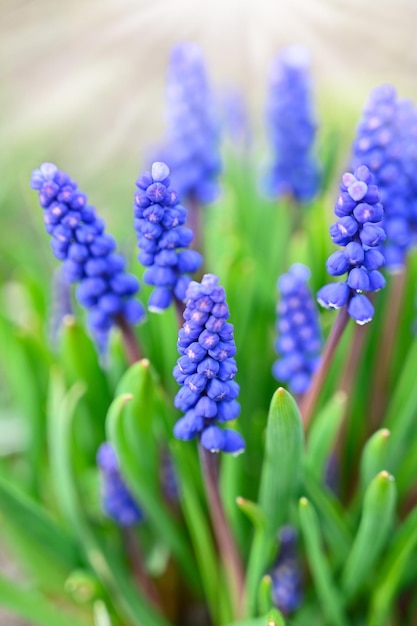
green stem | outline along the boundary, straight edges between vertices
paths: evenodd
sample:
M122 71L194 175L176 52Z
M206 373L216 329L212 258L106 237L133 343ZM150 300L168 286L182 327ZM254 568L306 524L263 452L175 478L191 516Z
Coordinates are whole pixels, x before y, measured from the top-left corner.
M301 401L300 410L302 416L305 429L307 431L311 419L324 382L329 370L338 345L349 320L349 317L346 304L340 311L327 340L322 356L320 365L314 374L310 388Z
M214 532L227 577L230 582L232 589L236 620L242 616L244 596L244 572L243 567L239 553L228 523L226 517L218 486L218 459L216 455L210 452L199 445L199 451L200 459L204 481Z
M129 558L131 569L134 575L136 581L140 589L144 594L152 605L162 613L163 611L160 598L159 598L157 590L152 580L149 576L144 565L144 561L137 538L132 528L124 528L122 532L124 544L125 544L125 551Z
M138 341L132 327L121 314L116 318L116 322L121 332L127 358L130 364L132 364L140 360L141 360L142 356Z
M388 403L390 375L393 354L395 348L396 340L405 292L406 280L406 268L400 273L393 276L388 300L389 304L381 335L382 339L379 352L377 358L372 388L373 391L370 406L370 421L373 431L377 429L381 421Z

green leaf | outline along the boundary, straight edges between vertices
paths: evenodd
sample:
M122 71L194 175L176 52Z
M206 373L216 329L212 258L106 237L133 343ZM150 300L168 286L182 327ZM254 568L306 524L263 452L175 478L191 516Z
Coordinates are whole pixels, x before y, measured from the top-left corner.
M71 385L76 382L84 382L86 386L85 399L90 415L95 417L93 421L103 425L106 412L111 400L109 386L104 373L99 363L97 350L93 342L84 329L72 316L68 315L64 318L61 336L61 355L67 382Z
M50 598L44 597L41 593L26 586L25 587L17 585L15 581L11 581L0 575L0 604L26 621L39 626L81 626L91 626L92 622L85 617L74 612L63 610L63 606L56 606L52 603Z
M106 606L104 602L98 599L94 604L94 626L112 626L112 621Z
M265 521L265 528L256 531L251 549L247 577L247 593L249 614L253 616L256 610L257 596L259 583L269 564L270 559L278 528L288 520L288 509L291 501L294 497L300 480L302 465L303 441L303 428L300 414L296 403L289 393L280 387L273 396L270 407L267 426L265 456L262 469L259 499L259 508Z
M247 517L252 523L255 527L264 530L266 526L266 522L265 517L259 505L255 503L245 499L241 497L236 498L236 503L239 508Z
M77 546L72 537L59 527L45 511L25 494L0 476L0 502L1 524L5 533L24 565L37 580L41 580L49 588L61 590L65 579L72 570L80 565L81 559Z
M103 591L96 577L91 573L85 570L78 569L72 572L65 582L65 590L76 603L82 605L91 603L95 599L103 595Z
M57 486L62 492L60 503L78 538L82 547L87 561L100 582L109 593L116 606L124 618L136 626L168 626L166 620L151 607L144 598L140 589L134 586L121 555L109 551L99 533L90 525L83 508L74 470L74 458L83 455L83 449L74 449L74 428L73 424L77 393L79 395L79 385L75 387L59 401L59 394L64 394L65 390L56 373L54 387L55 401L60 408L57 413L49 416L51 422L48 429L50 436L50 458L52 475L57 477ZM122 395L121 401L126 401Z
M361 522L342 576L342 584L348 598L352 597L358 590L369 576L376 564L378 558L386 543L393 524L396 500L396 490L394 478L385 471L382 471L372 480L365 494Z
M258 602L260 613L266 613L271 610L273 602L272 601L272 579L270 575L265 575L262 579L259 588L259 597Z
M321 534L317 516L312 506L306 497L302 497L299 503L299 511L301 527L307 553L309 565L320 604L328 626L347 626L347 621L342 608L342 600L332 578L331 572L323 550Z
M305 465L308 469L308 473L314 476L318 479L322 479L333 448L335 443L336 437L342 422L346 406L347 396L344 392L338 391L319 412L312 423L309 434L305 459Z
M401 464L403 457L409 446L409 438L414 426L415 416L417 405L417 386L415 383L415 364L417 360L417 340L414 340L401 371L401 376L396 384L392 398L387 410L384 424L391 432L391 436L389 446L389 463L388 467L395 473L397 467Z
M261 617L251 619L247 619L227 624L226 626L286 626L283 618L277 609L269 612L268 614Z
M131 398L124 408L124 433L133 453L137 455L141 466L141 475L146 476L147 481L152 481L155 489L158 489L159 482L157 446L153 430L153 425L155 410L155 387L151 372L150 362L144 359L130 366L121 380L116 390L116 396L130 394Z
M375 432L367 442L362 452L360 471L360 477L361 489L364 491L377 474L387 467L390 433L388 429L384 428Z
M415 552L417 545L417 507L415 507L403 523L395 537L380 568L380 573L376 582L373 586L374 590L372 595L369 616L367 623L371 626L385 626L389 613L390 609L396 598L396 594L402 579Z
M350 520L347 518L346 513L340 503L331 491L321 484L319 484L315 478L310 476L305 471L303 482L308 496L319 513L323 530L323 534L334 558L335 564L340 565L344 564L349 553L352 542L353 533L350 527Z
M193 469L184 453L184 445L179 442L174 442L171 447L172 452L175 462L180 493L181 505L191 537L198 564L205 595L213 622L218 623L220 614L225 607L230 619L230 606L224 607L226 586L221 584L219 564L210 526L208 522L207 512L203 509L191 482L187 479Z
M270 532L274 534L281 525L287 521L289 505L296 492L300 480L302 465L303 441L304 437L301 417L296 402L286 390L279 388L275 393L271 402L267 426L265 455L261 478L259 501L259 505L265 517L267 526Z
M267 621L267 626L285 626L285 623L284 618L278 609L274 608L273 607L268 614Z
M160 489L156 491L155 486L158 481L158 477L147 472L147 467L143 463L143 457L146 457L146 451L138 455L138 444L143 445L139 437L135 437L135 443L127 435L127 425L132 414L128 409L128 404L132 401L137 402L133 394L125 394L116 398L111 405L107 416L106 423L108 438L114 446L117 453L122 474L132 492L140 503L156 532L165 543L169 546L185 573L190 584L195 586L199 578L189 546L182 529L172 514L164 500ZM140 415L145 419L150 419L145 413L141 411L139 406ZM146 393L143 397L146 403Z
M28 489L34 494L38 494L41 489L44 468L42 463L44 455L45 429L44 409L46 397L45 391L51 356L35 336L25 329L19 329L0 315L0 343L2 349L0 353L4 360L2 370L15 402L24 420L25 429L27 434L27 443L26 458L28 462L27 481Z

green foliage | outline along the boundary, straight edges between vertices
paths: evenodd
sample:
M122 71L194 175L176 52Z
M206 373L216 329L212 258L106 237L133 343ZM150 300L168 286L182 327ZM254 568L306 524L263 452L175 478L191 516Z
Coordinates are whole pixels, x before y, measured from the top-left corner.
M173 310L149 318L136 332L146 358L128 367L121 335L115 330L107 359L100 358L86 329L81 309L63 320L57 345L52 345L47 337L52 263L45 253L46 244L41 227L35 229L36 246L31 245L32 230L23 228L17 241L2 234L0 342L0 423L5 437L0 449L0 526L2 541L21 567L22 582L0 578L0 603L30 623L42 626L280 626L382 626L412 623L413 591L417 582L417 515L415 485L417 470L417 394L415 380L417 344L411 333L417 260L412 256L405 278L402 323L395 329L394 353L384 380L382 409L375 378L381 364L381 346L390 321L390 295L376 294L374 324L364 330L362 348L353 372L346 369L359 332L348 327L322 388L315 413L305 436L297 404L299 400L277 386L271 374L274 355L276 279L294 261L306 262L312 270L311 284L315 290L327 281L324 261L333 248L327 233L331 218L335 162L343 160L339 135L330 133L331 141L321 147L326 166L324 190L309 207L298 208L289 199L273 202L259 197L253 164L229 158L223 179L224 197L202 214L205 270L218 274L225 288L235 330L242 411L238 424L248 446L240 458L224 457L219 464L219 488L227 519L245 567L246 587L242 611L234 610L221 552L213 529L195 442L176 442L171 432L178 415L172 404L176 386L170 374L176 358L177 319ZM140 544L142 575L152 582L158 600L155 604L139 577L132 554L126 548L126 535L100 510L100 482L95 459L98 446L107 439L115 446L123 479L146 515L142 527L133 531L134 543ZM278 530L288 523L299 531L297 558L303 570L304 594L300 607L284 618L275 606L273 569L279 552ZM161 480L161 458L169 453L178 485L178 500L168 499ZM335 313L322 314L324 335L329 335ZM329 458L336 464L339 477L335 485L328 479ZM13 430L13 446L5 446L9 429ZM25 195L22 204L28 212L30 201ZM130 229L131 215L123 215Z

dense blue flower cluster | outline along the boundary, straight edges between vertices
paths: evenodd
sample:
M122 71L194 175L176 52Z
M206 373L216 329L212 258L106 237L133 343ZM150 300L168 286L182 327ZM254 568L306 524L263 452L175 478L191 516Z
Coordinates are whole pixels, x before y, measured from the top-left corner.
M303 597L303 582L300 565L297 559L296 542L297 544L297 531L292 527L286 526L280 529L279 536L280 548L276 563L270 573L272 580L272 592L273 600L278 609L285 614L293 613L301 604Z
M373 177L367 166L359 166L353 174L347 172L343 176L338 199L335 206L335 213L340 219L330 227L330 233L334 243L344 247L344 250L337 251L330 256L326 264L328 273L333 276L340 276L348 272L347 281L327 284L317 294L319 303L326 308L339 308L348 303L348 314L359 324L364 324L372 320L374 312L372 302L361 292L373 292L385 287L385 279L378 270L385 262L384 256L378 248L383 242L386 236L382 223L384 211L379 199L378 187L373 182Z
M272 196L292 195L299 202L311 200L318 192L320 180L319 165L313 150L316 128L316 124L313 109L309 71L310 64L308 52L301 46L291 46L278 54L271 65L269 81L269 90L266 111L267 128L273 151L273 163L269 171L266 181L267 192Z
M302 394L307 391L314 373L319 363L322 339L317 308L307 282L310 276L309 268L301 264L294 264L288 272L280 277L277 284L280 298L277 308L278 317L277 324L278 338L276 342L276 349L280 357L273 365L273 374L277 380L287 383L292 393Z
M233 337L233 326L226 321L230 316L225 297L225 292L215 275L208 274L203 277L201 283L191 282L187 291L187 303L184 313L185 323L179 332L178 351L182 355L178 360L173 373L176 380L182 386L175 398L175 406L186 414L175 424L174 433L177 438L187 441L199 435L201 446L213 452L223 451L238 454L244 450L245 445L241 436L234 430L220 428L216 422L221 424L236 419L240 412L240 406L236 399L239 392L239 386L234 380L237 370L235 358L236 347Z
M398 212L396 221L397 226L394 232L403 233L397 245L402 253L400 257L404 266L405 260L405 253L407 249L417 244L417 179L416 175L417 167L417 110L415 106L411 101L403 99L398 101L398 110L397 114L401 148L403 170L406 180L406 202L401 204L402 211ZM391 219L390 225L391 231L395 222ZM399 262L397 267L402 267ZM391 263L390 268L393 269Z
M208 81L202 51L196 43L184 42L175 46L172 51L168 73L167 100L168 128L166 142L161 155L162 159L168 163L172 173L172 183L181 198L192 197L203 203L211 202L218 195L219 187L217 180L221 170L221 164L219 148L219 131L215 113L214 99Z
M193 238L192 230L184 226L187 216L187 210L179 204L176 192L170 187L169 168L165 163L155 161L150 171L143 172L136 183L138 190L135 195L134 224L137 232L140 251L138 259L147 268L144 274L144 282L155 287L149 299L149 310L159 312L169 307L174 296L182 302L185 298L186 291L191 279L187 274L195 272L202 264L202 257L197 251L187 249Z
M138 280L132 275L125 273L125 263L124 258L114 252L116 246L113 238L104 232L106 223L96 215L94 207L88 205L86 195L79 191L75 182L65 173L59 170L55 164L45 163L32 173L31 187L39 191L39 202L44 211L44 221L47 232L52 236L51 247L56 258L62 260L65 278L71 283L79 283L76 294L80 304L89 310L89 324L95 337L103 340L114 323L115 317L120 316L130 323L134 324L141 320L144 314L143 306L132 297L138 292L139 286Z
M120 473L119 465L116 453L113 447L109 442L105 442L100 447L97 454L97 463L101 471L102 477L102 504L104 512L120 526L127 527L134 525L142 521L144 516L142 512L129 491Z
M403 267L405 260L406 251L410 244L408 187L405 169L404 148L401 129L401 114L399 102L394 88L389 85L382 85L372 91L357 130L357 137L353 145L352 170L362 164L366 165L374 176L374 181L378 188L381 202L384 208L384 216L383 225L387 236L383 248L387 268L394 271Z

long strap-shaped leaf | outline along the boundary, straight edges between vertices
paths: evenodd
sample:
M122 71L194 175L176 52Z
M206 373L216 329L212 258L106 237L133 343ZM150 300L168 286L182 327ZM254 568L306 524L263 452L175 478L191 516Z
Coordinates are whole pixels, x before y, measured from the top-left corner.
M342 584L348 597L352 597L371 573L385 545L393 523L396 500L396 490L394 478L385 471L381 471L371 482L365 494L361 522L342 576Z
M127 437L126 428L126 419L129 414L125 409L127 404L132 400L132 395L125 394L115 399L109 410L106 422L108 437L116 449L122 473L132 492L143 507L155 530L171 549L191 584L198 585L199 575L194 563L194 558L183 532L159 494L154 487L154 480L149 478L131 444Z
M15 551L28 563L30 573L35 579L43 582L49 589L62 587L63 582L72 570L80 566L81 562L81 555L73 538L56 524L52 518L37 504L14 486L0 477L0 511L2 523Z
M278 528L287 521L288 509L299 482L302 466L303 438L303 431L300 413L294 400L288 392L280 387L273 396L270 407L267 426L265 456L262 469L260 489L258 504L263 520L263 524L259 524L255 534L250 554L247 578L247 586L248 608L250 614L255 616L259 584L267 568L270 564L271 550Z
M395 599L395 595L417 545L417 506L409 515L397 533L380 568L380 574L374 586L369 615L367 623L370 626L384 626L387 622L387 618L391 606Z
M329 566L323 551L321 535L317 516L312 506L306 497L300 499L299 507L300 521L308 558L309 565L322 609L324 616L325 614L327 626L347 626L347 621L344 615L341 598L337 589L333 582Z
M73 428L72 421L77 400L80 396L80 389L76 385L66 395L61 378L56 373L52 378L53 394L56 402L50 404L56 408L49 415L49 444L52 475L56 482L57 494L60 493L60 503L79 540L90 566L107 591L126 620L136 626L168 626L166 620L150 607L138 588L134 587L130 577L118 555L109 551L98 533L89 523L84 513L73 470L73 458L75 454L82 454L81 450L75 451L73 445Z

